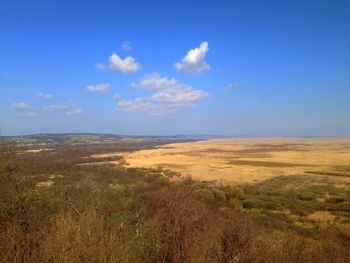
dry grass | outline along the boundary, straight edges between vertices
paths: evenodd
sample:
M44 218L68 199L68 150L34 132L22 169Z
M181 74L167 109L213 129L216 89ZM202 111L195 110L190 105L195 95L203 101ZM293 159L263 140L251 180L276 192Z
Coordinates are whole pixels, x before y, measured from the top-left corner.
M49 151L52 149L45 148L41 148L39 149L33 149L25 150L24 153L37 153L45 151Z
M134 152L105 154L92 156L103 158L111 156L122 156L131 167L159 168L157 167L169 168L185 175L189 174L195 179L200 180L230 182L247 183L261 181L275 176L286 175L298 175L306 173L315 176L333 176L332 180L350 182L348 167L350 167L350 138L234 138L232 139L216 139L194 142L169 144L157 147L157 149L143 150Z
M328 222L333 223L335 220L336 216L331 213L328 211L316 211L308 216L308 219L314 220L318 222Z

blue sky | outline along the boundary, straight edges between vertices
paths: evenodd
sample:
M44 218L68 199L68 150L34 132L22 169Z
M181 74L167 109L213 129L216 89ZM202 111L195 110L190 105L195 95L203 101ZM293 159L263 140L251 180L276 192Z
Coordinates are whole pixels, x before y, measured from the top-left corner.
M1 0L0 5L0 126L3 134L10 135L40 133L89 132L142 135L204 134L215 134L239 136L315 136L350 135L350 1L342 1L151 1L29 1Z

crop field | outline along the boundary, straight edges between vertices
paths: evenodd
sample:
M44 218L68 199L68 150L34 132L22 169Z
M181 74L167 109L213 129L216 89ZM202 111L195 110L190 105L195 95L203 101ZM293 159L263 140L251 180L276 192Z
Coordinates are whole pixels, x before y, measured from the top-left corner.
M276 176L291 175L308 175L313 178L330 179L335 182L344 183L350 182L350 138L236 138L232 139L213 139L201 141L169 144L159 146L154 149L149 149L129 152L94 155L95 158L101 157L121 156L129 167L160 168L167 168L179 172L184 176L189 175L194 179L204 181L214 181L224 183L250 183L259 182Z

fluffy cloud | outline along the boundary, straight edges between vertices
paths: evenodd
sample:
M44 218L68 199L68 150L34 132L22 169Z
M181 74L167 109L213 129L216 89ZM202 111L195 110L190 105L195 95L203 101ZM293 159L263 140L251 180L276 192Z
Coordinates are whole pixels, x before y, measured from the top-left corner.
M12 109L21 110L26 110L30 108L30 107L27 103L23 102L16 102L12 104L11 107Z
M122 111L135 112L147 112L155 114L157 113L157 106L153 103L149 101L147 101L147 98L139 97L134 100L130 100L122 99L118 102L117 109Z
M90 85L85 88L86 91L93 92L98 92L102 93L108 91L109 87L110 89L110 84L106 83L102 83L104 84Z
M133 100L127 100L122 98L118 98L117 109L122 111L135 112L144 112L153 115L165 115L187 107L195 107L195 102L211 94L201 90L195 89L190 85L181 83L173 78L162 77L157 73L153 73L143 78L137 83L132 83L131 87L154 90L154 94L146 97L139 97Z
M106 66L102 64L97 64L97 69L101 70L105 70L107 69L111 71L119 71L124 73L128 73L138 71L140 67L140 64L136 62L136 61L133 57L129 56L125 57L124 59L120 58L117 54L113 53L109 58L109 64L110 65Z
M175 69L179 71L190 72L201 72L206 71L210 69L210 65L207 64L204 60L207 53L209 49L208 46L208 42L202 42L198 48L196 48L189 50L185 57L182 58L181 62L182 63L178 62L174 64Z
M52 99L54 96L51 94L42 93L38 93L37 96L45 99Z

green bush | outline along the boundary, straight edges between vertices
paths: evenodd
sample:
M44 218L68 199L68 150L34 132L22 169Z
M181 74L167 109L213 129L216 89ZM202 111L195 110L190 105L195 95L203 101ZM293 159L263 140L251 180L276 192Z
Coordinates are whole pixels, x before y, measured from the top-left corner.
M301 200L305 201L309 201L315 199L316 197L313 193L304 191L300 192L297 195L297 197Z
M157 183L161 185L165 185L169 184L169 178L165 176L159 176L156 180Z
M214 188L213 187L212 192L216 201L219 202L224 202L226 201L226 197L225 192L220 190L216 188Z
M345 201L345 198L343 197L338 196L334 197L331 197L325 200L326 203L336 204L337 203L341 203Z
M216 200L215 199L213 192L207 189L197 189L199 190L195 190L192 194L193 197L203 202L208 203L212 203Z
M253 197L249 197L247 198L242 201L243 207L249 209L259 207L261 207L261 205L260 201Z
M233 186L235 185L231 186L230 186L225 189L226 195L228 199L233 198L242 198L243 194L244 194L242 190L242 189L237 186Z
M274 196L270 196L263 194L264 195L250 196L246 197L242 202L244 208L260 208L272 210L281 210L283 207L282 202L283 204L283 199L282 197Z
M158 172L153 172L149 174L148 175L147 177L152 180L156 180L158 178L162 176L162 173Z
M232 208L238 209L242 208L242 205L239 199L235 198L230 198L229 202L229 206Z

